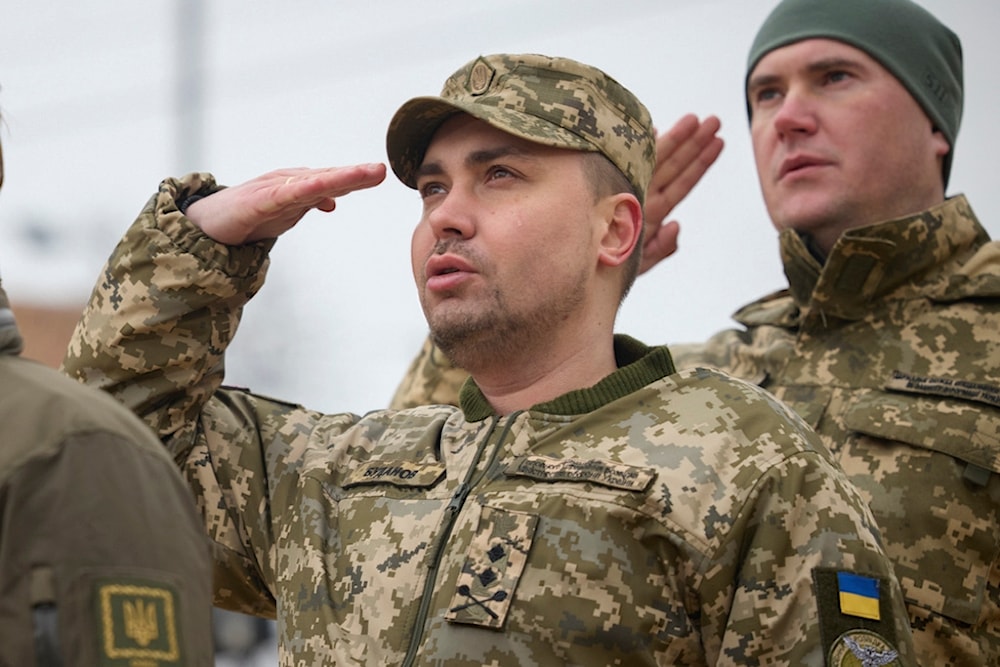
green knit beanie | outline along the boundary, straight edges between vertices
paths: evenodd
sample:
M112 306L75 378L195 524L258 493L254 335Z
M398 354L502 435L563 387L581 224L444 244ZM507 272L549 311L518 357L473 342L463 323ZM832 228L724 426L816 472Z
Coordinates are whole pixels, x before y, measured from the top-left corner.
M909 0L783 0L775 8L761 26L750 50L745 85L760 59L772 50L809 38L827 38L843 42L865 52L893 74L911 94L948 141L950 148L943 161L943 181L947 187L963 106L963 79L961 42L957 36L927 11Z

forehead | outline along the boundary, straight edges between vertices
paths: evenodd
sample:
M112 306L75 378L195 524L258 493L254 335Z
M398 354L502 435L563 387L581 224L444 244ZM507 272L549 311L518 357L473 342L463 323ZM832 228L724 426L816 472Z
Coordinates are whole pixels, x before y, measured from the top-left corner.
M750 75L749 80L764 76L771 76L797 70L805 70L823 61L848 61L863 66L885 70L877 61L862 50L841 41L825 38L811 38L792 43L772 50L761 58Z

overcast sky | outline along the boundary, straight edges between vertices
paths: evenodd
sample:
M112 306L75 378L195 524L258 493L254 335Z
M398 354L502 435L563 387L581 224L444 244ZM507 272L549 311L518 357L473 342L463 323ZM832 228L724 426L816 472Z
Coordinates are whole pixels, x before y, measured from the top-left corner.
M571 57L598 66L637 93L663 129L685 112L720 115L727 147L716 166L676 213L682 224L681 251L639 282L624 306L617 328L651 343L699 340L726 326L735 308L783 285L775 235L763 209L752 161L742 91L746 51L774 0L508 0L504 2L375 0L369 2L225 0L88 0L7 0L0 28L0 103L6 178L0 202L0 274L13 300L82 305L105 257L164 176L211 170L222 183L234 184L274 168L384 161L384 131L393 112L410 96L436 94L447 75L482 52L534 52ZM426 332L409 271L409 235L421 208L416 195L389 176L385 185L342 199L333 215L311 214L276 246L267 286L249 307L229 358L227 381L328 411L363 411L384 405ZM1000 105L996 41L1000 31L1000 3L995 0L923 0L924 5L962 36L966 62L966 106L948 192L965 192L992 236L1000 237L1000 195L994 158L1000 151L995 114ZM178 84L192 59L204 83L202 98ZM184 123L179 110L203 119L202 131Z

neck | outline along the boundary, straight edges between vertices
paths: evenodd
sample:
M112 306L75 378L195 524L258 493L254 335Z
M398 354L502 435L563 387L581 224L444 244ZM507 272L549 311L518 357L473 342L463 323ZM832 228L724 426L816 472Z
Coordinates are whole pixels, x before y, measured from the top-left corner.
M590 387L617 369L611 331L597 326L590 336L567 328L563 340L547 338L541 343L517 348L517 352L466 366L483 395L498 414L508 414L555 398L570 391Z

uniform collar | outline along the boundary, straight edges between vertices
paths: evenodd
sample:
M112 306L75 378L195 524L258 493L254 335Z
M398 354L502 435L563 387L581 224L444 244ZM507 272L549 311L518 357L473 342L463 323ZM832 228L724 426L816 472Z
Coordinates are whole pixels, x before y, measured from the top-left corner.
M872 303L905 286L915 290L927 289L946 267L957 261L962 261L989 239L963 194L914 215L848 230L839 239L823 263L799 234L785 229L780 236L781 253L790 292L800 312L802 325L807 327L813 318L827 325L835 320L858 321L870 311Z
M533 406L531 410L548 414L573 415L590 412L612 401L625 396L661 378L674 373L675 368L667 347L649 347L630 337L618 334L614 338L614 348L618 369L591 387L571 391L552 400ZM480 421L496 414L474 381L470 378L461 389L459 398L461 408L467 421Z

